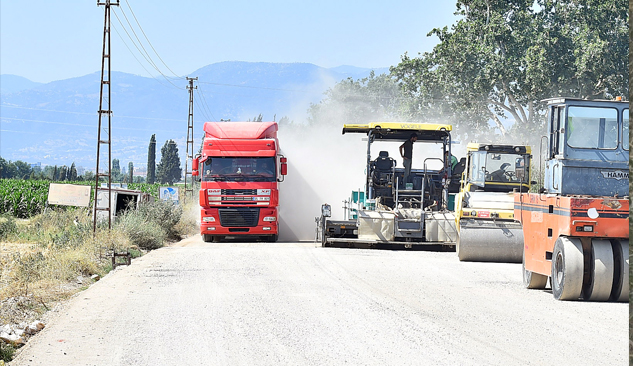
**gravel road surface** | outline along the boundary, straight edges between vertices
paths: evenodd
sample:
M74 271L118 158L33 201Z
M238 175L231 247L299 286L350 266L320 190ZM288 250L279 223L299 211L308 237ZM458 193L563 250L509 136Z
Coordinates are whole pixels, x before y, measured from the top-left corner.
M521 264L459 263L455 252L370 250L315 247L314 243L203 243L198 235L172 246L159 249L133 261L132 266L119 268L67 303L42 332L33 338L10 365L367 365L626 365L628 361L628 303L559 302L554 300L549 290L526 290L521 287Z

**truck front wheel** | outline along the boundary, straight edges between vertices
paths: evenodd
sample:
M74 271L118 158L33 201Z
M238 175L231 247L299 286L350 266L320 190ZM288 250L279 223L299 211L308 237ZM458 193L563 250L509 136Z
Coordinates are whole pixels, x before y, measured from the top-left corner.
M277 242L278 240L278 234L273 234L275 235L268 236L267 239L268 242Z
M212 242L214 241L214 237L211 235L207 234L203 234L202 237L203 241L206 242Z

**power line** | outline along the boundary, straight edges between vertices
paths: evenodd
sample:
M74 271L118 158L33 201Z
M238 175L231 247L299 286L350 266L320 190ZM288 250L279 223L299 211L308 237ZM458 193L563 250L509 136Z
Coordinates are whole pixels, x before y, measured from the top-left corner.
M144 70L150 75L152 79L157 81L161 85L169 87L169 86L164 84L161 82L150 73L147 69L140 61L132 51L116 28L115 26L114 29L117 34L130 53Z
M130 40L135 47L141 55L166 81L176 88L180 90L184 90L185 88L180 87L173 83L156 65L151 59L151 58L143 46L142 43L136 34L127 17L123 11L120 11L125 18L130 27L131 30L134 34L139 43L140 47L143 48L143 52L139 47L134 40L123 23L115 12L114 13L115 17Z
M203 104L198 96L198 94L195 94L194 97L198 102L198 106L200 106L200 112L207 121L211 120L209 117L208 111L205 109Z
M152 49L166 68L173 74L178 78L182 78L183 77L179 76L168 67L168 66L162 59L151 43L149 39L142 28L132 9L127 0L125 0L125 2L133 16L139 28L145 37L145 38Z
M63 111L55 110L51 110L38 108L26 107L7 105L0 105L0 107L5 108L5 107L12 108L31 110L62 113L82 115L94 115L94 113L80 112ZM162 118L144 117L117 115L117 117L122 118L140 119L149 120L175 121L181 122L181 119L168 119ZM7 117L0 117L1 118L5 118L10 119Z
M207 110L213 119L214 120L216 120L211 111L205 98L204 93L201 87L199 89L199 95L202 97L204 105Z
M90 125L78 124L64 122L48 121L40 120L24 119L20 118L0 117L0 120L6 120L19 121L30 122L50 124L64 125L73 126L92 128L94 126ZM117 127L117 129L128 130L144 131L153 132L153 131L158 132L178 132L173 130L163 130L145 129L135 128Z

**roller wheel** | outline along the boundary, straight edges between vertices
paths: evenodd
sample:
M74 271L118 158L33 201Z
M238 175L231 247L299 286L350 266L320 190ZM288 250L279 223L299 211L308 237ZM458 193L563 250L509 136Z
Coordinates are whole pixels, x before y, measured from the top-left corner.
M584 266L582 245L579 239L575 238L559 237L556 241L554 248L552 259L552 268L551 272L552 282L552 292L556 300L577 300L580 296L582 291L583 275L583 270Z
M203 241L206 242L212 242L214 241L214 237L211 235L207 234L203 234L202 237Z
M590 280L585 287L583 297L585 300L596 301L605 301L609 300L614 280L614 257L611 242L603 239L594 239L592 242L592 264Z
M611 240L614 253L615 265L613 286L610 298L611 301L628 302L629 300L629 240Z
M545 276L541 274L530 271L525 269L525 258L523 258L522 266L523 270L523 282L524 286L528 289L544 289L546 286L548 280L548 276Z

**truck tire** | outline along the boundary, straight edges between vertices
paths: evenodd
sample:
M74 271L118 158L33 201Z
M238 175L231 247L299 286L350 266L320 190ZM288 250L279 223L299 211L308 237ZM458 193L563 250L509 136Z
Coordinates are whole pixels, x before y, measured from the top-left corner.
M207 234L202 234L202 238L204 242L213 242L215 238L211 235Z
M552 283L552 292L556 300L578 300L581 294L582 290L584 270L584 261L582 245L578 238L570 238L562 236L556 240L552 257L552 267L551 271Z
M267 242L269 242L273 243L278 241L278 234L275 234L267 237Z

